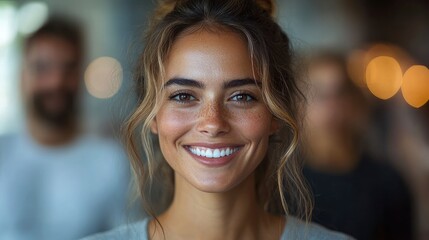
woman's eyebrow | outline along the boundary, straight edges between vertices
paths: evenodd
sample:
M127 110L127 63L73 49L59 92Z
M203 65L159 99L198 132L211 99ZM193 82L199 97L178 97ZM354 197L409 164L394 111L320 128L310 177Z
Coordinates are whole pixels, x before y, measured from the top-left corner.
M205 87L204 83L200 82L196 80L184 78L173 78L169 80L164 84L164 88L165 88L172 85L178 85L183 86L194 87L202 89L206 88ZM261 87L261 82L251 78L245 78L243 79L236 79L228 81L225 82L223 86L224 89L232 88L247 85L255 85L259 87Z
M198 81L190 79L182 78L173 78L169 80L164 84L164 88L165 88L171 85L176 85L194 87L203 89L205 87L204 84Z
M228 81L224 83L224 88L226 89L231 88L238 87L246 85L255 85L258 87L262 87L262 85L261 81L258 81L254 79L250 78L245 78L243 79L237 79Z

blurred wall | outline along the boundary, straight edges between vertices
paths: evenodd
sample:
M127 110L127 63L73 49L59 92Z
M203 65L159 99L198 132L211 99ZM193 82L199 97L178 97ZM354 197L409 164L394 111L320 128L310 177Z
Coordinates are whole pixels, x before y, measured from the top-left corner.
M284 1L277 1L278 7L278 21L291 39L294 45L297 50L306 50L309 48L332 48L344 51L349 50L362 44L365 37L365 20L363 16L363 6L357 1L327 0L322 1L312 0L286 0Z

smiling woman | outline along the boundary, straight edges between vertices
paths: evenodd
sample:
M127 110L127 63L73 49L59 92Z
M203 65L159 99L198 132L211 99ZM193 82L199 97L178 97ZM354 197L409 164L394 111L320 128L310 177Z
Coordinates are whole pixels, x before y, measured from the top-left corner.
M311 211L311 199L301 178L301 163L294 155L300 136L299 111L302 97L291 69L291 55L288 38L271 17L272 1L226 0L180 0L163 2L160 6L146 35L146 44L136 76L141 102L125 126L125 138L136 178L136 183L151 218L97 237L96 239L325 239L346 239L346 236L329 231L319 226L297 220L292 213L308 221ZM164 205L157 213L149 208L162 202L159 197L151 202L153 185L159 179L167 185L162 189ZM145 157L140 156L139 146L143 146Z
M222 34L201 29L195 31L182 33L178 36L167 57L165 67L165 79L168 79L163 90L167 96L161 101L161 105L151 125L152 132L158 135L160 147L165 159L175 172L176 193L181 190L177 189L183 185L178 182L183 181L201 191L221 193L232 190L239 185L251 181L254 186L254 176L250 177L267 153L269 136L277 129L276 121L263 100L260 86L261 80L256 80L246 42L237 33L223 29Z

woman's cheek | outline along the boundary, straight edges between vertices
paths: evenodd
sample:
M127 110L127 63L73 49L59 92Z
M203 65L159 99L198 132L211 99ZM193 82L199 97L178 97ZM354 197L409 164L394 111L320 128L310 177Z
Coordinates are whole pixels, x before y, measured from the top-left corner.
M195 114L191 111L189 111L172 107L164 107L166 108L161 108L157 115L158 129L161 139L164 135L165 136L175 137L183 135L183 133L188 131L191 126L192 122L194 122Z
M272 121L272 116L270 112L264 108L260 109L257 109L245 111L241 111L240 113L235 114L235 120L237 123L237 127L241 128L241 132L249 139L256 139L264 137L269 135L271 127Z

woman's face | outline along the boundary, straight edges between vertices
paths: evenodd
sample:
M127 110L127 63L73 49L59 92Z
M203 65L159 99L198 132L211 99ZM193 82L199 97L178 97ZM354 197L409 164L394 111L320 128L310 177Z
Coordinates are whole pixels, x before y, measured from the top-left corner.
M162 84L165 92L165 97L158 113L151 127L152 132L158 135L160 147L164 157L177 175L199 190L207 192L225 192L235 187L252 174L266 154L269 136L276 130L276 124L272 115L262 99L261 82L254 78L251 61L246 42L236 33L224 31L218 32L201 30L196 32L181 35L174 43L165 63L166 78Z

